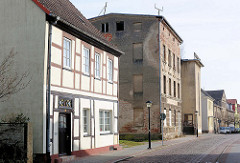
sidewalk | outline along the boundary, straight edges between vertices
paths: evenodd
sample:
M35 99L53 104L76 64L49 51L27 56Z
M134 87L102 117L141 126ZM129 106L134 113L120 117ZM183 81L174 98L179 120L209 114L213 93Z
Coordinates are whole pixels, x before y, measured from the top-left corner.
M83 163L81 162L88 163L94 163L98 162L105 163L109 163L116 162L142 154L142 153L146 153L159 149L181 143L192 140L196 139L196 136L194 135L190 135L184 137L168 140L163 142L164 145L162 147L162 141L152 142L152 148L151 150L147 149L148 147L148 143L142 145L129 148L124 148L123 150L117 151L112 151L107 153L96 155L89 156L78 158L70 163ZM199 138L204 137L209 134L202 134L204 135L199 135Z

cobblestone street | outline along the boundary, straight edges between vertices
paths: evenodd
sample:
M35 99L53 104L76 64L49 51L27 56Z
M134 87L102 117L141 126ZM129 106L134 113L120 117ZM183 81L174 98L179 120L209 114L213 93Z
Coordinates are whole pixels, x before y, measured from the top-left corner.
M228 134L226 135L213 135L209 136L201 137L197 139L190 140L190 141L173 145L163 148L160 147L152 150L151 152L139 155L137 155L134 157L123 162L173 162L175 162L173 163L180 162L192 162L190 163L201 162L205 163L208 162L226 162L227 157L229 161L234 162L234 160L231 161L231 158L228 158L228 154L226 153L225 152L227 148L233 144L235 144L238 139L239 142L240 136L239 134ZM233 153L230 154L234 155Z

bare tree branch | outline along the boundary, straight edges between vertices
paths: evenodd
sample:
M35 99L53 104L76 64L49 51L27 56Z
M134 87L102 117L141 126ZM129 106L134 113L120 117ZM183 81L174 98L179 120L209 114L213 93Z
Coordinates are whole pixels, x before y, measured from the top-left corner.
M16 93L22 90L28 86L31 81L31 79L29 76L29 72L26 71L20 74L16 72L14 73L12 70L14 62L14 59L17 53L12 49L10 53L6 56L0 64L0 102L6 101L11 95Z

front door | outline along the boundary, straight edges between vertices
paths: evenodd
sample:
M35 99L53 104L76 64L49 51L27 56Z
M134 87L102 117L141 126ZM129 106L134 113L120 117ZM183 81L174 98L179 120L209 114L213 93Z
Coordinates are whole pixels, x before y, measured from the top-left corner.
M70 114L62 113L60 113L59 116L59 155L70 155L71 153L71 118Z

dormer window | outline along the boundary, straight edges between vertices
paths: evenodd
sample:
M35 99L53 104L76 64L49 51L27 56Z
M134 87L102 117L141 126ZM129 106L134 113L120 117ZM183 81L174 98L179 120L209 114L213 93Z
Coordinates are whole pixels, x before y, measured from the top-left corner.
M109 24L107 23L103 23L102 26L102 33L106 33L109 32Z

